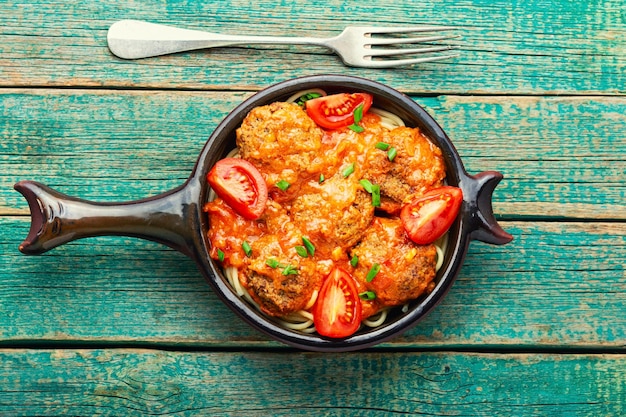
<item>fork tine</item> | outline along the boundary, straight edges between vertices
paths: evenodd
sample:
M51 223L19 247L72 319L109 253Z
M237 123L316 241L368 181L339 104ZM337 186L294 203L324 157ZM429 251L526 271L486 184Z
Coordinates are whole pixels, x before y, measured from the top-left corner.
M385 60L370 60L367 65L367 67L374 68L390 68L402 66L406 66L416 64L436 61L448 59L455 58L459 56L459 54L451 54L445 55L426 57L409 59Z
M380 27L359 27L365 34L378 34L401 33L410 33L431 32L453 30L458 28L447 26L421 26L403 27L384 26Z
M447 26L395 27L359 27L360 34L368 39L363 40L362 59L366 62L363 66L375 68L389 68L443 60L457 57L459 54L429 55L421 57L398 59L378 59L385 57L401 57L411 55L436 53L456 49L455 45L425 45L420 48L416 47L408 48L383 48L387 46L397 46L424 43L444 40L460 37L456 35L437 34L424 36L408 35L408 37L396 36L384 36L391 34L403 34L448 31L456 28Z
M384 45L403 44L407 44L429 42L443 40L448 39L459 38L455 34L450 36L436 36L424 37L402 38L369 38L366 44L373 45Z
M391 49L370 49L367 51L372 53L367 56L377 57L390 56L404 55L417 54L437 52L441 52L449 50L457 49L457 46L441 46L439 47L417 48Z

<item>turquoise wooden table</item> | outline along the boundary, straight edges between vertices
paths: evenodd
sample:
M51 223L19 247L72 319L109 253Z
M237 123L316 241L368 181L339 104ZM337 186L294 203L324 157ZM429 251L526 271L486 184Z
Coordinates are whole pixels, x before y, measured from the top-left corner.
M621 416L626 410L626 8L624 0L574 1L448 0L352 2L260 1L23 1L0 2L0 415L5 416L201 416L385 416L389 415L536 416ZM278 344L247 326L216 298L190 259L157 243L122 237L98 237L73 242L36 258L23 255L16 249L29 230L29 209L12 184L23 179L38 180L65 193L99 201L126 201L155 195L180 185L187 178L207 137L229 111L256 91L291 77L325 73L356 75L378 81L407 93L442 123L471 173L497 169L506 176L494 194L494 209L502 226L515 236L510 245L492 246L473 241L461 274L444 301L420 325L392 341L364 351L339 354L306 353ZM458 26L459 58L392 70L347 68L336 56L321 48L284 46L217 49L128 62L111 56L106 44L107 29L115 20L131 18L227 33L330 36L350 24L430 24Z

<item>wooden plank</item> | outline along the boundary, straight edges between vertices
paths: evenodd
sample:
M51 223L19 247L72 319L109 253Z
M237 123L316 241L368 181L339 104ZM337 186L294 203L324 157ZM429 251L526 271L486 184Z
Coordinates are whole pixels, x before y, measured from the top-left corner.
M626 357L622 355L480 354L410 352L389 354L369 353L350 355L257 352L209 353L121 349L114 350L0 350L0 414L16 416L37 415L84 415L117 416L121 415L182 416L214 415L227 416L278 416L339 415L343 416L444 415L492 416L497 415L533 416L542 415L569 416L619 416L623 410L626 385Z
M523 3L478 1L428 0L417 3L385 0L354 5L339 1L328 1L323 7L307 1L279 2L273 1L235 2L227 0L171 2L103 2L91 0L72 3L38 0L29 2L5 1L0 6L0 86L118 87L127 88L257 89L290 77L320 73L339 73L356 75L381 81L410 93L529 94L545 93L566 94L623 94L626 81L623 63L626 58L626 30L622 0L603 0L587 2L529 0ZM120 60L110 54L106 45L106 31L115 20L132 18L233 34L252 32L259 35L332 36L350 24L381 25L432 24L457 26L460 37L449 42L460 47L460 57L449 61L387 71L344 67L337 57L320 48L290 47L222 48L133 62Z
M112 90L101 92L45 90L10 90L0 95L1 106L0 131L6 139L1 148L2 183L8 185L20 179L38 179L69 193L78 193L85 198L97 200L125 200L145 197L163 192L182 184L190 174L205 141L223 118L247 97L249 93L148 92L120 92ZM16 205L20 198L9 190L9 195L3 196L0 205L5 210Z
M28 209L22 198L10 188L21 179L36 179L69 194L95 200L120 201L152 196L180 185L189 175L205 141L218 123L251 93L167 92L5 89L0 92L0 194L0 214L28 214ZM502 218L527 218L626 219L626 185L626 98L616 97L508 97L441 96L437 97L415 97L443 126L457 147L469 172L475 173L486 170L500 170L506 177L494 194L494 210Z
M35 342L136 343L159 343L176 346L203 347L230 347L278 346L243 323L220 302L201 277L194 264L183 256L154 243L128 238L95 238L74 242L39 257L23 256L16 249L29 227L25 217L0 217L0 340L4 346ZM572 347L599 349L620 348L626 344L626 318L622 312L626 301L626 223L503 222L504 227L514 235L513 243L501 247L473 242L458 280L445 299L422 323L385 346L413 348L434 347L472 349L490 348L529 349Z
M469 172L496 169L506 176L494 195L495 212L518 217L537 216L559 218L626 219L626 188L623 183L626 176L626 102L623 98L577 97L509 97L442 96L434 98L417 98L417 102L423 105L442 125L456 145Z

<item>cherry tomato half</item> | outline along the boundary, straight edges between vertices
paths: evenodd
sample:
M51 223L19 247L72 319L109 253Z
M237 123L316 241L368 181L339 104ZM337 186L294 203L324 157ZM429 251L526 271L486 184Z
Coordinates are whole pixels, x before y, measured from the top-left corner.
M463 195L460 188L449 186L445 186L430 191L419 197L411 201L402 208L400 216L404 227L411 240L418 244L428 244L433 242L445 234L448 230L456 218L460 208L463 199Z
M363 105L363 115L367 112L371 106L373 101L372 95L365 93L340 93L321 97L309 100L305 102L307 114L321 127L327 129L336 129L354 124L354 111L359 105Z
M249 220L253 220L259 218L263 212L268 198L267 186L263 178L254 165L247 161L239 158L226 158L218 161L207 175L207 179L210 185L219 197L221 198L240 215Z
M331 272L322 285L317 301L313 308L314 324L317 332L321 335L333 338L341 338L350 336L357 331L361 323L362 312L360 299L357 292L356 284L353 277L347 272L341 268L335 267Z

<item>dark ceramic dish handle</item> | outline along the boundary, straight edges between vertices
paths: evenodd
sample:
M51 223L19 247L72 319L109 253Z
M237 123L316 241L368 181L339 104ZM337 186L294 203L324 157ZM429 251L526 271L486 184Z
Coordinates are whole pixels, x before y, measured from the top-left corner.
M14 188L26 198L31 212L31 227L28 235L19 247L20 252L31 255L41 254L60 245L80 238L110 235L120 235L143 238L167 245L193 258L193 232L198 225L191 224L196 216L188 214L196 208L198 195L192 182L166 193L152 198L122 203L98 203L71 197L34 181L22 181L15 184Z
M500 172L494 171L486 171L479 174L472 176L466 174L460 178L459 187L463 190L464 202L467 206L465 213L464 223L469 233L470 239L478 240L487 243L498 245L502 245L511 242L514 237L502 229L495 218L492 207L492 195L494 190L498 183L502 180L503 176Z

